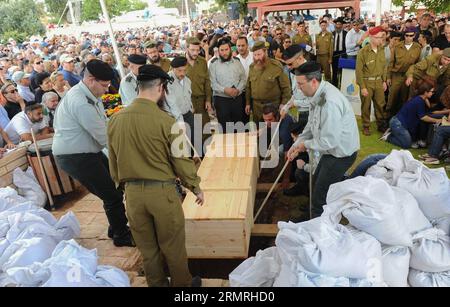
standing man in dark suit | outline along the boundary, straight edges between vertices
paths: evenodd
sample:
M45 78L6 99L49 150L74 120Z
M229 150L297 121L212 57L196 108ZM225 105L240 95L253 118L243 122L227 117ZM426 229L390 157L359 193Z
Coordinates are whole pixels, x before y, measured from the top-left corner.
M332 32L334 39L333 59L332 62L332 84L338 87L338 73L340 74L342 70L338 68L339 58L346 56L346 48L345 44L346 36L347 32L343 28L344 21L341 16L334 21L335 25L335 30L336 31Z

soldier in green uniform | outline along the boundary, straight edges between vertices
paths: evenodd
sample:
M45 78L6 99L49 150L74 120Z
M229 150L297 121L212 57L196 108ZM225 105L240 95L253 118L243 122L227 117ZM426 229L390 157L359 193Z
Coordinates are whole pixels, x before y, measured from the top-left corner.
M197 37L189 37L186 41L186 58L188 59L187 76L191 81L191 88L192 92L191 97L194 110L194 114L201 114L202 118L203 128L210 120L208 112L212 112L212 106L211 101L212 93L208 68L206 59L198 55L201 49L200 42ZM207 137L207 133L204 137Z
M284 73L283 68L279 61L268 58L266 46L264 42L256 42L252 49L254 61L250 66L246 89L246 113L250 114L250 103L253 99L253 121L256 123L262 122L263 118L262 110L265 104L271 103L277 106L286 104L291 99L291 88L288 76Z
M417 43L413 41L416 34L416 27L409 27L404 34L405 38L403 42L398 43L392 50L391 59L388 66L387 77L387 83L389 87L389 94L386 106L386 112L385 116L388 120L399 111L403 103L407 101L409 90L405 83L406 78L405 74L408 69L419 61L421 52L421 46Z
M312 46L312 40L310 35L306 32L305 24L302 20L298 25L298 32L292 39L292 44L305 44L311 46Z
M370 121L371 103L373 100L378 130L384 132L386 128L386 122L384 117L385 99L384 93L387 89L386 78L386 61L383 43L383 33L382 27L378 26L369 30L370 39L370 43L368 44L358 52L356 64L356 83L360 86L361 110L363 129L363 134L367 136L371 134L370 129Z
M201 280L192 277L189 271L185 243L185 220L180 197L176 190L175 179L180 178L184 186L195 194L199 205L203 204L203 194L199 187L200 179L196 174L196 169L192 160L173 150L183 134L174 134L170 131L176 120L159 108L164 99L170 77L159 67L154 65L144 65L139 69L138 82L139 94L130 106L113 116L108 124L109 165L112 178L117 185L123 185L125 189L127 213L131 230L137 246L143 257L145 275L149 286L170 286L164 270L164 264L168 266L171 279L171 286L183 287L190 286L199 286Z
M148 56L147 64L151 64L159 66L167 73L171 68L170 64L171 62L169 59L161 57L159 52L157 48L157 43L153 41L147 41L144 45L146 55Z
M410 98L415 95L415 86L418 80L420 80L427 76L428 77L434 80L438 83L440 87L445 87L450 85L450 48L445 48L442 54L433 54L424 59L416 64L410 67L406 73L406 85L410 87Z
M317 62L321 65L323 74L324 73L326 81L331 81L331 72L330 65L332 64L333 54L333 50L334 42L333 35L331 32L327 31L328 23L325 19L320 22L321 33L316 35L316 46Z

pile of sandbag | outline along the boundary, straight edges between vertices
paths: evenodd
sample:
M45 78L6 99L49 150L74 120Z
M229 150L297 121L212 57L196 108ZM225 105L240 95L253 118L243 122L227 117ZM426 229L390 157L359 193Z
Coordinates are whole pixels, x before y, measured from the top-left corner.
M8 187L0 189L0 286L129 286L129 280L125 273L115 268L102 266L97 266L97 258L96 250L89 251L82 248L73 239L80 235L80 226L78 220L72 212L68 212L58 220L48 211L35 205L35 201L30 201L18 195L14 189Z
M430 169L412 157L408 151L394 151L385 159L380 161L368 170L365 177L359 177L332 185L327 193L327 204L321 217L304 223L279 223L280 230L276 239L276 246L267 250L258 252L256 256L246 260L230 274L230 286L381 286L385 285L399 287L450 286L450 181L443 169ZM343 216L349 223L348 227L340 225Z

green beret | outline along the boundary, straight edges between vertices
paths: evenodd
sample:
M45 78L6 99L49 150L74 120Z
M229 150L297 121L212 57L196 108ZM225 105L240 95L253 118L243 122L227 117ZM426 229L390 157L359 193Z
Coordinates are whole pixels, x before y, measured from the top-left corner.
M266 49L267 47L266 48L266 43L261 41L257 41L259 42L255 42L251 50L253 52L254 52L261 49Z
M155 48L157 47L157 43L155 41L149 40L144 43L144 48Z
M194 45L200 45L201 42L200 41L197 37L188 37L186 40L187 45L193 44Z
M450 47L449 47L445 49L444 48L443 54L445 57L449 57L450 59Z

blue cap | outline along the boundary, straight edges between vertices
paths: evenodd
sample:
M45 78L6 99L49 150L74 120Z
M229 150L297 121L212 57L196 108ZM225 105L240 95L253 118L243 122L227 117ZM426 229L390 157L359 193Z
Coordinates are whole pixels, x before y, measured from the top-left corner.
M224 30L220 28L219 28L215 30L215 34L223 35L224 34Z
M50 45L48 43L44 41L45 42L41 42L40 46L43 47L47 47Z

